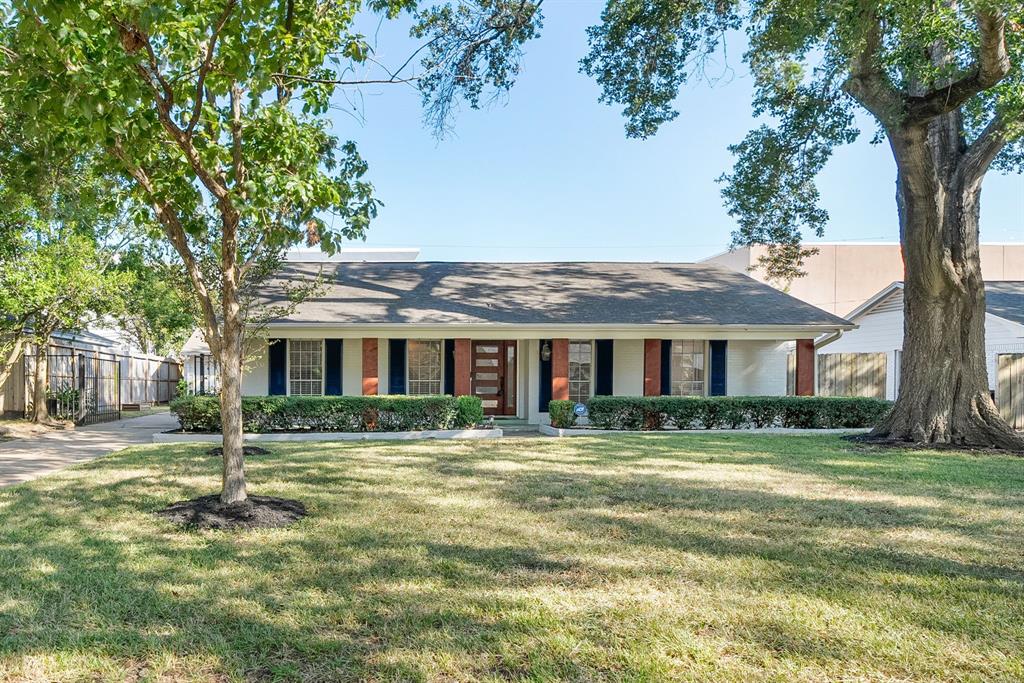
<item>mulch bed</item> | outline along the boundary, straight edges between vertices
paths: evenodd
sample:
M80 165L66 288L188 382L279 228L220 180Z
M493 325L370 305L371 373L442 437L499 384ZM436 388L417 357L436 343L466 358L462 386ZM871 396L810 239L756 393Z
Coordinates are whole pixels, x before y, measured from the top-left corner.
M271 454L271 451L261 447L255 446L243 446L243 455L247 457L250 456L262 456ZM210 456L223 457L223 447L216 447L207 451L206 454Z
M1024 451L1018 451L989 447L984 447L960 444L932 443L919 443L907 441L897 441L885 438L872 437L868 434L857 434L840 437L844 440L863 447L871 447L875 450L924 450L965 452L983 455L1005 455L1024 456Z
M225 529L238 530L264 528L276 528L288 526L306 515L306 508L300 501L264 496L249 496L247 500L240 503L226 505L220 502L219 495L209 495L190 500L176 502L156 512L156 515L181 526L197 529Z

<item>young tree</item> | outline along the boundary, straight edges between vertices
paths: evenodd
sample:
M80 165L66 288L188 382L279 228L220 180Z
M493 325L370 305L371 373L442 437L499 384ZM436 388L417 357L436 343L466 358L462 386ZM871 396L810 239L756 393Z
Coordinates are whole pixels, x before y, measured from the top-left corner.
M119 328L127 333L135 346L144 352L166 355L178 351L196 326L196 318L189 293L174 284L184 279L179 264L161 257L159 251L144 243L132 245L120 251L115 269L132 275L133 284L124 294L125 305L116 317Z
M739 157L723 191L731 215L739 221L733 242L770 244L770 273L797 274L807 251L799 247L803 229L821 233L828 216L819 206L814 179L837 146L857 138L854 113L858 107L874 117L877 140L887 139L897 164L897 201L905 274L905 334L899 396L890 415L874 431L875 437L929 443L949 443L1024 449L1024 440L1001 420L989 395L984 353L984 290L979 261L979 203L983 179L990 168L1019 172L1024 156L1024 7L1008 0L907 0L831 2L812 0L784 2L609 0L599 25L589 29L590 49L581 68L599 81L604 102L624 105L627 135L646 138L677 115L672 105L680 87L724 44L728 31L745 28L750 45L744 57L755 80L754 112L773 118L731 149Z
M207 343L219 360L224 456L221 501L230 505L247 499L242 452L241 380L246 328L244 294L288 246L311 239L330 252L345 238L361 238L378 206L364 177L366 166L351 143L342 144L330 133L327 113L336 89L368 82L345 79L351 66L365 63L371 54L365 39L351 28L359 0L185 0L144 4L134 0L101 0L78 4L49 0L15 0L6 28L11 49L3 71L6 95L26 114L34 132L62 145L101 153L105 169L132 181L135 200L146 206L163 239L174 248L192 289ZM434 67L470 75L476 62L488 59L487 47L503 30L486 27L480 37L456 37L445 44L465 46ZM389 16L416 9L414 0L370 0L366 5ZM509 4L509 0L481 0L481 14ZM391 73L383 82L416 82Z
M107 255L100 252L91 237L69 230L56 230L36 237L21 254L16 268L4 269L0 274L0 289L13 294L18 298L17 307L28 314L27 338L34 346L32 421L45 424L50 418L47 405L47 394L49 387L49 341L58 329L73 330L82 329L91 321L103 315L116 313L121 303L120 294L131 285L130 276L107 268Z
M50 337L57 329L78 330L105 315L120 311L123 291L133 282L129 274L111 272L110 265L115 254L104 242L120 228L116 182L96 173L89 157L80 155L50 155L23 129L24 121L0 111L0 203L5 207L0 220L0 386L5 385L28 345L35 344L33 419L37 422L48 421L46 394L49 387L48 353Z

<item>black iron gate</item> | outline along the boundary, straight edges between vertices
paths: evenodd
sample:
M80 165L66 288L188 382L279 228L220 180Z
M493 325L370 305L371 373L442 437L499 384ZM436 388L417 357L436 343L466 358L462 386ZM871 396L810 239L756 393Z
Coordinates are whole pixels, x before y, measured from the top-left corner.
M121 415L120 386L120 363L115 359L102 358L95 354L84 353L48 354L49 370L47 400L49 413L55 419L72 421L79 425L90 424L120 419ZM34 380L34 358L27 354L25 358L25 375L30 385ZM31 414L34 391L30 388L26 400L26 411Z

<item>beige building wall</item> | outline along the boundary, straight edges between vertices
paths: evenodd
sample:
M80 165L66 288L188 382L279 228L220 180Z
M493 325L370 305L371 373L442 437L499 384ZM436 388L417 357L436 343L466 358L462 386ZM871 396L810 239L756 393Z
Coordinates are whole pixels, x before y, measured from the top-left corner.
M819 250L818 254L809 258L805 265L806 276L787 283L768 282L796 297L829 312L842 316L849 313L869 298L893 282L903 280L903 267L899 243L823 243L811 245ZM1024 243L1002 244L991 243L981 245L982 274L985 280L1024 280ZM766 252L766 247L746 247L705 259L705 262L715 263L767 282L760 269L750 270Z

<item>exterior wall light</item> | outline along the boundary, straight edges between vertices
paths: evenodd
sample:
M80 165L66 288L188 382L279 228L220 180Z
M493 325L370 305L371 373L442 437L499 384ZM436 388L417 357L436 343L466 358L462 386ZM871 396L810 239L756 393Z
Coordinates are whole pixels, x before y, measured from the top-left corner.
M545 341L542 346L540 354L541 356L541 360L545 362L550 361L552 353L550 343L547 341Z

